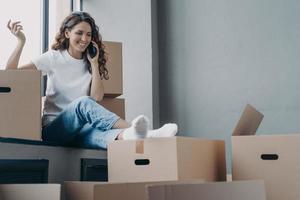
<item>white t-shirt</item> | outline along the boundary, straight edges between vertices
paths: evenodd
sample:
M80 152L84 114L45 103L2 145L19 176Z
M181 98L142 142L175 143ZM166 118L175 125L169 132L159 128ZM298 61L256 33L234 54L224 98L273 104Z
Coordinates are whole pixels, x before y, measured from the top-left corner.
M43 126L54 120L63 109L70 103L77 98L83 96L89 95L91 79L91 75L88 70L86 66L86 62L82 59L76 59L70 56L67 50L59 51L61 50L49 50L49 51L32 60L32 61L38 69L42 71L43 74L47 75L47 82L46 97L44 105L43 116Z

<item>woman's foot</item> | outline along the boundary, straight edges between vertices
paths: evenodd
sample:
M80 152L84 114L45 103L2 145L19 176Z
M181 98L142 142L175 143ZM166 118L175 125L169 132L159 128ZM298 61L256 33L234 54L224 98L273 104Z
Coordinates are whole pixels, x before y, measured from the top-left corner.
M168 137L172 137L176 135L178 130L178 128L177 124L173 123L170 123L163 125L161 128L153 130L148 131L147 138L151 138Z
M124 130L124 131L122 134L122 139L126 140L135 139L141 139L146 138L148 130L149 125L149 121L147 117L143 115L139 115L141 116L136 117L132 122L130 127Z
M119 139L130 140L147 138L151 138L170 137L174 136L177 134L178 128L177 124L171 123L166 124L161 127L162 128L152 130L148 130L149 128L149 120L146 116L142 115L140 115L132 121L131 125L132 126L124 130L120 137L117 138Z

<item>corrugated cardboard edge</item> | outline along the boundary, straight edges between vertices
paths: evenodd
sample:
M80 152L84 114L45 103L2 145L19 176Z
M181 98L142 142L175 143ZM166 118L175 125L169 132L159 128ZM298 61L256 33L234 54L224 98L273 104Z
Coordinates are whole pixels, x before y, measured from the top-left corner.
M232 134L232 136L249 135L255 135L256 131L261 123L263 119L264 115L252 106L249 104L247 104L236 126Z

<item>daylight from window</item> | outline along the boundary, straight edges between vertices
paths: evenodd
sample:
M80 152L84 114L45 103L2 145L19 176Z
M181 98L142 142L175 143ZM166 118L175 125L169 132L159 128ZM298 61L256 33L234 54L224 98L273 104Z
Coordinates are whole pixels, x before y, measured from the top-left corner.
M17 43L17 39L10 32L7 28L7 23L10 19L13 21L21 21L26 37L26 43L21 56L20 60L19 65L28 63L33 58L41 54L41 2L41 0L25 0L27 1L19 0L11 0L3 2L1 6L0 19L0 40L1 44L0 51L0 69L4 69L7 61L10 55L15 47Z

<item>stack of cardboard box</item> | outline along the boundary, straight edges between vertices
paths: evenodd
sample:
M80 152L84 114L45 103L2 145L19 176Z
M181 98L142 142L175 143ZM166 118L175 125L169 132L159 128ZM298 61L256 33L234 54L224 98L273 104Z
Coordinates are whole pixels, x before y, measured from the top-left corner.
M115 141L109 144L108 149L108 172L109 182L65 182L66 200L98 200L102 199L111 200L123 199L127 200L192 200L197 199L216 200L249 200L247 199L265 200L266 196L264 182L261 180L248 180L248 178L242 179L245 181L234 181L226 182L225 145L223 140L215 140L184 137L172 137L170 138L161 138L138 140L127 140ZM252 121L249 128L244 129L248 131L258 126L260 122L253 122L252 117L257 118L252 108L247 107L247 111L250 117L241 117L241 123ZM244 128L238 126L239 131ZM255 176L251 179L258 179ZM258 119L263 119L259 115Z
M107 108L109 110L115 113L122 118L125 119L125 100L122 98L115 98L123 94L123 76L122 71L123 73L122 66L122 43L118 42L112 42L104 41L105 49L106 54L107 52L107 61L106 66L108 70L109 74L109 79L107 80L103 79L104 89L104 97L100 104Z
M265 191L263 181L248 181L226 182L225 146L224 141L184 137L173 137L169 138L161 138L138 140L121 140L110 143L108 147L108 172L109 182L65 182L66 200L102 200L100 199L112 200L122 199L127 200L167 200L171 199L186 200L198 199L217 200L249 200L247 199L265 200Z
M41 93L41 72L36 70L0 70L0 137L34 140L41 140L41 112L42 108ZM123 94L122 62L122 44L118 42L104 42L105 50L107 53L107 67L109 71L109 80L103 80L105 92L104 98L101 103L104 107L120 116L121 118L125 118L125 100L117 97Z
M225 144L223 140L214 140L184 137L173 137L167 138L136 140L127 140L115 141L109 144L108 149L108 172L109 182L65 182L66 200L98 200L102 199L111 200L123 199L127 200L189 200L196 199L219 200L246 200L251 199L262 200L266 199L265 189L263 181L253 180L226 182ZM259 122L255 123L247 117L242 116L241 121L246 122L252 121L251 128L258 126ZM255 113L250 107L250 117L255 117ZM263 119L259 115L257 119Z

